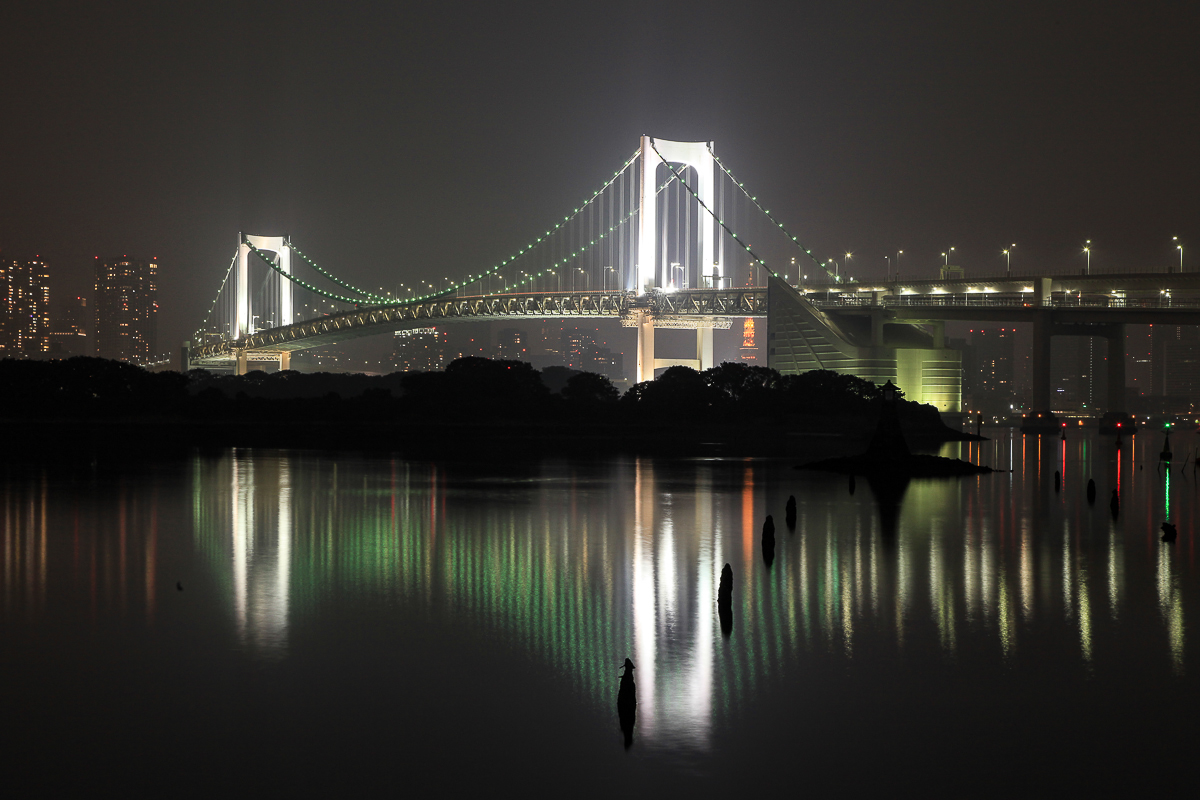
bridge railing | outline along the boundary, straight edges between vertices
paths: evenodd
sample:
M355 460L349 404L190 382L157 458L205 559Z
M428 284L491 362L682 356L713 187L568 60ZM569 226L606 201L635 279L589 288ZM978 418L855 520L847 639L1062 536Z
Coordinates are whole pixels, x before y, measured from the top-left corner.
M829 297L822 295L809 295L808 300L823 310L870 307L880 305L884 307L944 307L1029 308L1037 306L1032 294L946 293L939 294L886 295L877 304L872 296L867 294ZM1115 308L1138 309L1179 308L1200 308L1200 299L1175 299L1168 295L1151 298L1112 297L1105 295L1076 295L1057 293L1043 308Z

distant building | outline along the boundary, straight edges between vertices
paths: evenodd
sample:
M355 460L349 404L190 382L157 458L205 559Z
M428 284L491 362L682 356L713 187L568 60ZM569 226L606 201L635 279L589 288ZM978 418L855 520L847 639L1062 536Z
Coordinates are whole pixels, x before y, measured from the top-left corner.
M512 328L500 329L497 335L497 341L495 357L500 360L507 360L528 362L528 337L524 330Z
M89 320L86 298L77 296L59 304L57 312L51 319L49 352L52 357L66 358L77 356L90 355L89 346L90 342L87 331Z
M156 263L139 261L124 257L97 263L95 281L95 334L96 356L138 364L145 364L155 359L157 342Z
M444 369L446 362L446 354L448 343L448 334L431 327L396 331L392 360L393 368L397 371L436 371Z
M744 362L755 362L759 361L757 345L755 319L751 317L746 317L743 322L742 341L739 351L740 355L740 360Z
M576 328L563 330L563 347L566 366L574 369L601 374L613 380L621 379L624 373L623 354L614 352L603 345L607 342L597 342L593 332Z
M1052 339L1050 368L1051 376L1052 408L1057 411L1078 412L1088 413L1096 410L1103 402L1107 346L1101 338L1089 336L1059 336Z
M1149 394L1172 400L1168 405L1183 410L1195 403L1200 394L1200 330L1196 326L1152 325L1151 330L1151 385Z
M39 259L0 262L0 357L39 357L49 351L50 320L48 267Z

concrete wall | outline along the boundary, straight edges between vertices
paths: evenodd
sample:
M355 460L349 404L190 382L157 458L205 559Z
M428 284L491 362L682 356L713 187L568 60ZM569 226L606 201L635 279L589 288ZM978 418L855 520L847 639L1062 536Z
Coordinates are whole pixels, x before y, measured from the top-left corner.
M909 335L891 337L903 341L902 345L888 344L888 337L873 333L870 321L840 320L819 310L783 280L771 277L768 286L768 365L782 374L796 374L819 369L854 375L879 385L891 380L904 391L907 399L935 406L940 411L961 412L961 354L956 350L935 346L931 336Z

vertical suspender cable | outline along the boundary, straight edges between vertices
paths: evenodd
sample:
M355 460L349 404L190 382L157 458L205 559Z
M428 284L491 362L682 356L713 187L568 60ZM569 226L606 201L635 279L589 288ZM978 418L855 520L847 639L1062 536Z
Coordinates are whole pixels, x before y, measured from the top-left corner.
M718 260L724 270L725 267L725 241L726 235L723 229L718 224L716 232L718 241ZM725 177L722 173L719 188L719 203L718 220L724 220L726 215L725 198Z
M658 285L667 287L670 283L669 268L670 258L670 240L669 235L670 227L670 216L673 211L672 194L673 186L663 193L663 204L662 213L656 217L656 222L659 226L661 242L661 248L660 263L661 267Z
M692 239L692 213L695 203L687 201L686 196L684 209L685 215L685 231L684 242L685 248L684 253L682 279L680 288L686 288L690 285L691 263Z

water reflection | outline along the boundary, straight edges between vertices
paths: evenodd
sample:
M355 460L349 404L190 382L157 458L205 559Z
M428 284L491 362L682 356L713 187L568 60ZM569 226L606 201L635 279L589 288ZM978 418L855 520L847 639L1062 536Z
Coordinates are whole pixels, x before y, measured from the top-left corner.
M795 679L816 663L934 652L957 659L967 650L1012 665L1040 663L1035 641L1069 641L1074 664L1104 670L1149 612L1159 619L1160 648L1142 654L1183 675L1186 663L1185 607L1194 597L1195 480L1141 467L1149 456L1136 436L1116 450L1111 440L1054 440L1006 435L993 441L949 446L943 454L1014 468L1012 472L966 479L879 483L850 496L841 478L793 471L790 464L755 461L612 460L594 463L546 462L516 474L435 464L241 452L190 463L191 542L219 592L235 641L255 657L286 659L291 628L348 596L389 604L403 613L429 613L502 638L556 669L598 708L612 710L618 664L630 657L638 669L637 741L705 748L721 719L777 681ZM158 593L175 579L159 575L160 486L146 483L83 491L33 479L3 484L3 616L36 620L53 596L85 592L92 613L139 611L152 624ZM767 570L756 545L767 513L782 517L785 499L797 498L796 528L778 528L775 564ZM723 637L715 600L724 563L733 566L732 632ZM1117 520L1085 502L1084 487L1094 477L1102 497L1120 482L1123 512ZM1174 547L1158 541L1157 527L1170 512L1184 533ZM1055 470L1064 477L1060 493L1052 489Z

